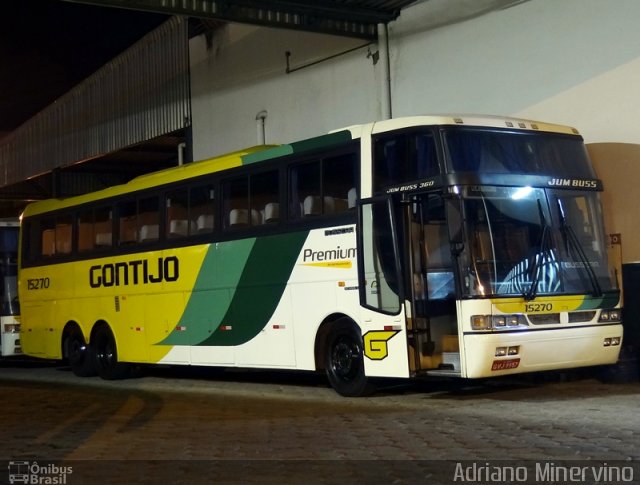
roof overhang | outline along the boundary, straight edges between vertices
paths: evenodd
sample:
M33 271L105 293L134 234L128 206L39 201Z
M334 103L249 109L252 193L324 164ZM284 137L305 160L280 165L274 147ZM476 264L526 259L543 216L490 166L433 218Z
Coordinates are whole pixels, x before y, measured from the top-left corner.
M385 24L397 18L402 8L416 1L414 0L318 0L311 2L280 0L191 0L187 2L180 0L62 0L69 2L136 10L206 19L213 19L230 22L244 23L325 33L372 40L377 38L377 24Z

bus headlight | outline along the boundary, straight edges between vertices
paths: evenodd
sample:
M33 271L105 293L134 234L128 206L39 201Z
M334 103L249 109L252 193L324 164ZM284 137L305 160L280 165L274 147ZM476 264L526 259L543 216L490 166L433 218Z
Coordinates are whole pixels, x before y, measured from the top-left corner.
M524 316L520 314L508 314L506 315L475 315L471 317L471 326L473 330L511 330L520 327L527 327L527 322Z
M610 309L608 310L602 310L599 317L599 322L610 322L617 323L621 322L621 309Z

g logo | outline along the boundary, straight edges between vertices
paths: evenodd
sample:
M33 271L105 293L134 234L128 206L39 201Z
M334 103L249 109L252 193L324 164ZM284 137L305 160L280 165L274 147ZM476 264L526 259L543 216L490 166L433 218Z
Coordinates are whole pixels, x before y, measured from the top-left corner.
M364 349L364 355L372 360L384 360L388 355L388 341L400 331L395 330L390 331L370 331L363 335Z

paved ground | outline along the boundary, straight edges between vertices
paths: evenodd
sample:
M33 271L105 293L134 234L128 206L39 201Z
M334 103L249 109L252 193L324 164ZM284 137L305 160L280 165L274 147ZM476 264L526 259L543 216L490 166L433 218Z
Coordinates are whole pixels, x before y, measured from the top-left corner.
M226 371L222 373L209 369L150 369L137 378L109 383L98 378L77 378L65 367L11 361L0 364L1 411L0 416L0 482L8 478L2 463L16 462L74 468L72 474L59 473L62 468L34 469L42 475L63 477L67 483L157 483L158 478L173 483L414 483L417 476L427 483L457 482L466 466L503 467L503 460L524 460L531 484L536 463L587 460L611 473L627 473L619 480L606 483L630 483L623 479L633 472L633 482L640 483L640 382L605 384L585 373L467 383L460 382L420 383L409 386L392 383L372 398L346 399L332 392L323 377L306 374ZM543 478L554 478L548 464ZM472 483L489 483L495 480L480 480Z

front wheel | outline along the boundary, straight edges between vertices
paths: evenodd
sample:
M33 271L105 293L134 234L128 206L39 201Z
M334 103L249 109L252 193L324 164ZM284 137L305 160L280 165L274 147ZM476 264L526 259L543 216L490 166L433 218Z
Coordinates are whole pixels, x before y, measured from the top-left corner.
M92 346L94 350L98 375L104 379L109 380L121 379L128 376L131 368L130 364L118 362L116 343L112 332L108 326L104 325L96 329L92 342Z
M336 323L331 330L328 338L325 356L325 367L328 380L338 394L348 397L357 397L370 394L374 389L365 374L364 367L362 337L355 324L344 320Z

